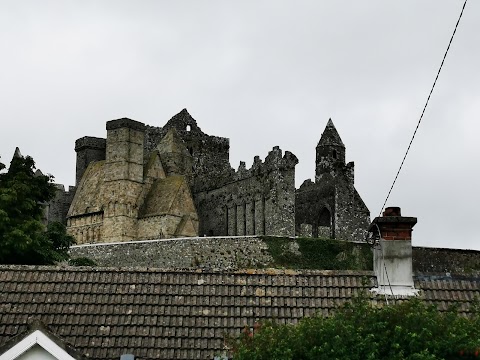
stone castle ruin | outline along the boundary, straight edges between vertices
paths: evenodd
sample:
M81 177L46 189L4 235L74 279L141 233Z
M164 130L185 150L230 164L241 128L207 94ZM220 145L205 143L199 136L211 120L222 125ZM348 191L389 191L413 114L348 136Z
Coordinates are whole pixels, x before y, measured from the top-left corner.
M316 160L315 183L309 179L304 182L297 191L295 204L296 234L302 236L327 237L348 240L359 240L364 239L365 231L370 223L370 213L354 186L354 162L345 163L346 149L333 123L330 118L316 148Z
M229 139L205 134L185 108L162 127L153 127L127 118L107 121L107 138L84 137L77 140L75 146L77 157L75 186L66 191L60 185L56 198L47 206L47 220L66 222L68 232L74 236L79 244L197 236L229 236L262 235L325 237L347 240L361 240L370 223L369 211L354 187L354 162L345 164L345 146L330 119L316 148L316 181L306 180L299 189L295 190L295 169L298 159L289 151L284 152L278 147L274 147L263 161L257 155L249 170L242 161L236 172L229 163Z

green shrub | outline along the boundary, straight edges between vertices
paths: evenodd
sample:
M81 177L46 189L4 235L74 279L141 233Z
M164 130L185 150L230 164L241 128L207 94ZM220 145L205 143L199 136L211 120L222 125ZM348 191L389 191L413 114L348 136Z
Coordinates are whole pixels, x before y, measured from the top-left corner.
M479 356L480 346L480 315L477 308L472 310L471 316L467 318L458 314L457 310L453 308L445 312L439 312L436 307L427 305L418 299L404 301L395 305L380 307L372 307L366 298L358 298L342 307L332 316L327 318L320 316L302 319L297 325L276 325L275 323L257 324L253 333L247 327L242 336L231 342L235 360L247 359L252 360L270 359L287 360L293 359L340 360L369 360L384 359L395 360L474 359Z

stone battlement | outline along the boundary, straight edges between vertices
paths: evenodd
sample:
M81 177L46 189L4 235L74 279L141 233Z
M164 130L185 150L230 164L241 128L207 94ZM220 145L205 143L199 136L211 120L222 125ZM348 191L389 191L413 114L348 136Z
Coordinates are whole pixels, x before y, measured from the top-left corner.
M77 151L82 150L87 148L94 149L101 149L105 150L106 148L106 139L104 138L86 136L81 138L80 138L75 141L75 151Z
M106 125L106 130L113 130L121 128L127 128L139 131L145 131L145 124L128 118L123 118L119 119L113 120L107 122Z
M276 145L268 154L264 162L263 162L259 156L255 156L252 166L248 169L246 167L246 163L241 160L238 170L234 173L233 178L234 181L238 181L247 179L253 176L265 176L274 171L285 171L294 169L298 162L297 157L288 150L282 157L282 150Z

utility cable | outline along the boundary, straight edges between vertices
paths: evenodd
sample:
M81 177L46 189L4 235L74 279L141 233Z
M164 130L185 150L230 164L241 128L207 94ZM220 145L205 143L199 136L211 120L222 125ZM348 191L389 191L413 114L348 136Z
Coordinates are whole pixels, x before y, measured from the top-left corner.
M468 0L465 0L461 11L448 45L437 73L436 77L432 86L429 94L418 122L405 154L396 175L394 180L381 209L379 216L382 216L382 213L385 206L394 187L402 168L408 154L421 122L436 84L448 53L451 45L464 11L466 4Z
M446 58L452 43L465 8L468 0L465 0L451 37L439 68L423 109L411 139L396 175L385 200L380 211L379 216L382 216L382 213L398 178L417 132L422 120L426 110L444 64ZM378 243L381 252L384 271L391 293L394 303L396 298L393 291L388 274L388 273L384 258L384 253L382 245L380 241ZM388 306L388 299L385 290L384 291L385 299ZM378 232L381 237L380 229L376 223Z

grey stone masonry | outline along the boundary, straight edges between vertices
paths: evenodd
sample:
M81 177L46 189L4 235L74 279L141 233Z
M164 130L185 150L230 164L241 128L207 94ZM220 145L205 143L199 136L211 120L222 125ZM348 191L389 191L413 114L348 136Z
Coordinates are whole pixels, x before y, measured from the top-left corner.
M232 182L216 189L195 194L195 200L200 218L200 234L211 236L224 235L234 236L251 235L262 235L293 236L295 231L295 169L298 159L291 153L287 151L283 156L280 147L274 147L263 162L257 156L251 168L247 170L243 162L234 176Z
M315 182L306 179L296 193L295 208L296 230L297 235L317 237L326 234L331 238L352 241L359 241L365 238L367 228L370 223L370 213L354 186L354 162L345 164L346 152L345 146L330 118L316 148L316 169ZM305 233L306 229L311 229L309 234Z
M228 138L209 135L204 132L187 110L183 109L160 127L146 125L141 122L126 118L106 122L107 138L83 137L76 141L75 148L77 154L76 187L67 193L59 188L59 196L51 203L52 219L64 216L66 210L76 204L76 215L86 214L92 211L102 213L110 227L119 231L110 234L107 228L95 228L92 236L83 234L78 235L83 239L106 237L112 242L135 240L134 233L145 233L133 221L145 198L157 178L176 176L185 176L188 189L182 190L191 194L195 209L189 209L198 214L192 224L182 220L183 235L190 234L209 236L240 236L255 235L327 237L342 240L357 241L362 239L370 222L369 210L354 187L354 162L345 164L345 147L333 123L330 119L316 148L315 181L306 180L299 189L295 190L295 167L299 160L289 151L284 152L276 145L263 161L256 155L251 168L247 169L243 161L235 172L230 164L229 157L230 144ZM158 191L156 199L149 199L149 204L167 202L168 193ZM109 197L99 206L96 194L90 194L87 201L86 192L96 193ZM151 227L162 225L151 218L147 224ZM175 213L180 220L187 214ZM102 182L109 183L109 189L105 189ZM113 210L115 217L108 216ZM79 201L84 198L85 202L80 205ZM81 191L83 195L73 197ZM163 232L173 234L175 230Z
M271 266L274 260L269 251L267 243L259 237L251 236L239 236L235 237L198 237L137 241L73 246L70 250L71 257L88 257L96 261L98 266L119 267L117 266L182 269L215 269L220 271L253 268L262 268ZM413 270L415 274L433 273L447 277L451 274L470 275L480 276L480 251L418 247L413 247ZM354 244L359 249L354 253L361 254L360 249L371 246L364 242L359 242ZM292 238L292 251L297 246Z
M91 162L105 160L106 152L106 139L102 138L92 137L86 136L76 140L75 144L76 158L76 185L77 187L86 169Z
M106 123L106 130L113 130L122 128L126 128L143 132L145 129L145 124L142 123L128 118L122 118L118 119L112 120Z
M192 192L195 193L217 188L227 183L231 182L234 171L230 166L229 157L229 139L221 137L213 136L204 133L198 125L195 119L190 115L186 109L183 110L171 118L162 128L158 127L147 127L145 136L146 142L146 152L150 151L154 149L172 127L184 142L193 159L193 177Z
M198 237L154 240L72 246L70 252L72 257L88 257L92 259L100 266L138 266L162 268L184 268L228 270L243 268L250 268L263 267L272 262L272 258L269 254L267 245L264 241L256 237L214 237L210 238Z
M75 187L70 186L68 190L65 190L64 186L56 183L56 190L55 197L46 205L45 212L45 219L46 223L59 222L65 224L67 215L69 208L74 196L76 189Z

